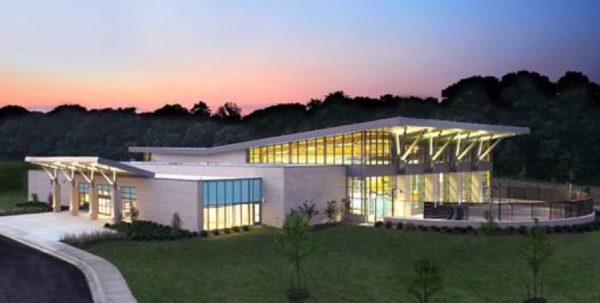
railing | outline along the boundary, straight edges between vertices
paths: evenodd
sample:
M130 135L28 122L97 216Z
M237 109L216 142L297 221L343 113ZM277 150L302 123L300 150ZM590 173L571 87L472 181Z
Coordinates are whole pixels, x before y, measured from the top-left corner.
M424 202L424 207L423 218L430 219L463 220L484 221L488 213L492 215L496 221L523 221L532 220L535 218L542 220L564 219L584 216L593 213L594 209L593 199L583 199L585 200L550 202L522 202L500 203L468 203L446 202Z

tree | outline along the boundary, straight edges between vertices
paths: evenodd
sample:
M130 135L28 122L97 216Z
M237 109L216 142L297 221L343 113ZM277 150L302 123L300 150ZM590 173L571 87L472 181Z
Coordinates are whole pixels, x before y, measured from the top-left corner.
M215 117L227 122L237 122L241 121L242 116L241 115L241 109L236 103L230 102L226 102L223 106L219 107L216 113L215 112Z
M208 105L205 102L201 101L197 101L192 107L190 111L191 112L193 116L201 118L209 118L211 115L211 110Z
M189 115L190 113L186 108L179 104L175 103L176 104L167 104L153 112L153 115L158 116L168 117L185 116Z
M537 217L534 221L534 226L528 230L528 232L526 240L520 244L518 254L520 258L526 261L532 272L533 293L531 293L531 284L527 284L528 297L524 302L528 303L543 302L547 302L543 297L543 284L541 278L541 268L547 259L552 255L554 250L553 247L547 238L544 230L539 225Z
M407 289L410 294L413 295L417 302L422 303L428 303L433 295L442 289L442 278L438 267L433 259L421 259L413 266L416 273L416 277L412 281L410 285Z
M299 300L307 298L310 296L307 288L306 277L302 274L301 261L315 250L315 243L308 224L306 217L293 210L286 217L282 229L276 238L275 243L277 250L284 254L288 257L292 267L290 274L290 288L288 291L288 297L293 300Z

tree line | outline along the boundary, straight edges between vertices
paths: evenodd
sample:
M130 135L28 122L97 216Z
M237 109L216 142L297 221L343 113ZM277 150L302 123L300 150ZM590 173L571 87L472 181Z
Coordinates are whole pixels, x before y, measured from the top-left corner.
M31 111L19 106L11 105L0 108L0 159L21 159L27 155L94 155L123 160L128 159L127 146L178 146L207 147L315 129L396 116L439 119L472 122L526 126L531 127L531 134L506 140L499 145L494 155L495 173L499 175L563 182L594 183L599 181L600 161L600 119L600 86L578 72L567 72L556 81L534 72L520 71L507 74L500 78L477 76L462 79L442 90L441 98L406 97L388 94L376 98L347 95L340 91L331 93L320 99L313 99L305 103L284 103L266 107L244 115L237 104L229 101L213 112L205 102L199 101L189 109L179 104L168 104L152 112L138 114L136 108L98 109L87 109L79 105L61 105L46 113Z

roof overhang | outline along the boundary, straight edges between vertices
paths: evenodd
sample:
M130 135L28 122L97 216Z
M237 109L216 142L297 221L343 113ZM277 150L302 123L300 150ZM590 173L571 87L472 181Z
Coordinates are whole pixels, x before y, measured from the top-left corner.
M70 156L62 157L31 157L29 156L25 158L25 162L41 166L44 168L71 171L90 171L102 173L107 173L130 176L145 177L149 178L154 177L154 172L149 171L132 166L116 161L106 159L99 157L74 157Z
M518 135L529 134L531 130L527 127L520 127L462 122L431 119L400 117L397 117L377 120L297 133L219 146L208 148L180 147L129 147L129 152L140 153L153 153L187 155L207 155L244 150L249 148L295 141L325 136L350 133L380 128L389 128L395 133L401 133L407 136L418 135L426 131L425 139L429 136L449 136L456 135L470 138L479 137L483 140L493 140Z

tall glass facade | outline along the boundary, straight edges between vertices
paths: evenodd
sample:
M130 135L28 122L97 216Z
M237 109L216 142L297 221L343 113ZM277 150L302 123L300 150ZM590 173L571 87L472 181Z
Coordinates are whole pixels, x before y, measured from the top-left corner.
M392 160L392 135L387 129L375 129L373 130L315 138L279 144L257 147L249 149L248 159L249 163L262 164L328 164L359 165L363 164L368 165L382 165L391 164Z
M391 216L392 212L392 207L391 176L376 176L372 177L348 177L348 198L350 202L350 212L354 214L365 215L367 216L367 221L375 221L382 220L386 216Z
M238 226L259 224L261 221L262 186L261 179L244 179L204 181L202 190L203 198L203 229L209 231Z

